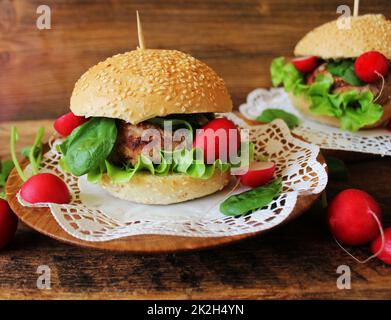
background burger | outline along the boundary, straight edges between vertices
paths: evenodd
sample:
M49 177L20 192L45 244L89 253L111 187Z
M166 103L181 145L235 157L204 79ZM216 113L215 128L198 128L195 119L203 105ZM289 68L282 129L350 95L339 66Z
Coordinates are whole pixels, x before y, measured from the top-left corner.
M284 58L278 58L273 61L271 68L272 81L274 86L282 85L290 95L294 106L307 116L320 122L339 127L344 130L356 131L361 129L374 128L384 125L391 117L391 80L389 74L389 61L391 57L391 22L382 15L367 14L362 16L352 17L344 24L337 20L325 24L316 28L303 37L296 46L294 53L299 57L287 63Z
M110 193L119 198L146 204L167 204L181 202L211 194L228 185L230 162L221 160L217 151L211 161L207 161L208 152L217 148L209 142L202 144L206 136L193 134L189 148L182 150L171 164L164 160L164 137L172 136L173 132L165 132L164 122L169 122L175 130L183 127L194 133L197 128L209 128L212 132L219 129L227 131L234 130L234 139L238 141L229 153L238 153L240 138L239 131L232 122L224 118L215 118L214 113L231 112L232 103L223 80L207 65L185 53L171 50L138 49L134 51L116 55L92 67L77 81L71 99L71 112L58 119L55 124L56 130L67 138L59 147L62 154L61 165L63 169L77 176L87 175L89 182L98 182ZM161 162L155 163L142 150L151 141L142 139L143 132L150 128L161 134L157 144ZM206 160L196 161L194 150L200 146ZM211 139L214 144L219 142Z

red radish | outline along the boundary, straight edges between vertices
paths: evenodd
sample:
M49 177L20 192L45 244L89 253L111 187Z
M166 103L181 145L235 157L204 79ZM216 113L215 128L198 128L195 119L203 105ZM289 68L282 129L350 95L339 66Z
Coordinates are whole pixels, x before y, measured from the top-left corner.
M302 57L294 59L292 61L293 64L299 72L306 73L308 73L312 71L318 66L319 62L318 58L315 56L310 56L308 57Z
M242 184L249 187L254 188L261 186L269 182L273 178L276 168L274 162L254 162L256 161L252 162L251 161L248 171L244 174L240 176L240 180Z
M192 146L203 150L204 156L204 161L209 164L213 163L216 159L220 159L225 162L230 160L237 154L240 147L240 132L233 122L225 118L216 118L205 125L198 131ZM222 149L221 152L220 154L220 148Z
M382 219L381 210L374 198L367 193L363 191L355 189L348 189L339 193L330 203L328 209L328 223L331 230L336 239L345 244L350 245L361 245L367 243L375 238L379 233L379 226L374 216L375 214L379 221Z
M69 112L59 117L54 123L54 129L61 135L65 137L69 136L72 132L73 130L87 121L86 117L81 116L77 116L75 115L71 112Z
M384 262L389 265L391 265L391 227L384 229L384 241L385 241L383 250L381 252L377 257L378 258ZM379 252L381 248L382 244L382 238L380 234L371 244L371 250L373 254L375 254Z
M0 199L0 249L1 249L7 246L14 237L17 227L18 220L14 213L12 211L7 202L6 200Z
M67 185L58 177L52 174L48 173L40 173L29 178L23 185L21 189L21 195L22 199L30 203L52 203L65 204L70 202L70 194Z
M379 52L375 51L370 51L363 54L356 59L354 67L357 77L361 80L365 82L370 83L374 82L378 80L383 76L384 77L388 75L389 64L387 59L384 55Z

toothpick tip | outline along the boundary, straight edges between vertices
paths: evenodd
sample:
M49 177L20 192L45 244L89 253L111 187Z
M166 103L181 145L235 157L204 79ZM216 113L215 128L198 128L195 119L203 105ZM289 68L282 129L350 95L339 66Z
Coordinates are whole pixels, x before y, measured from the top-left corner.
M139 12L140 11L136 10L137 22L138 37L139 47L140 49L144 49L146 48L145 43L142 27L141 21L140 17Z

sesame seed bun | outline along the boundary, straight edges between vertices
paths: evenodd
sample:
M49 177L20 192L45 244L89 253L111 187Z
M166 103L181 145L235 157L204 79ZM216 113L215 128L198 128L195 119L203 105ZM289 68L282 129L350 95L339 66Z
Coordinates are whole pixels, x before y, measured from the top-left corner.
M386 19L383 15L377 14L370 14L350 18L350 28L346 29L338 28L338 20L331 21L318 27L311 31L302 38L295 47L294 54L297 56L316 56L325 59L355 58L368 51L378 51L385 55L388 59L391 59L391 21Z
M337 118L330 116L320 116L315 114L310 111L310 102L302 95L296 96L292 94L289 94L291 100L293 104L302 114L311 119L321 123L340 128L341 123ZM360 129L372 129L381 127L385 125L391 118L391 102L389 102L385 105L383 105L383 114L380 120L375 123L371 125L366 126Z
M155 176L145 172L138 172L128 183L114 184L107 175L102 177L101 184L109 193L116 197L121 199L144 204L155 204L164 205L182 202L202 197L216 192L224 188L229 182L230 172L222 173L218 169L210 179L197 179L181 174L172 174L165 176Z
M172 50L146 49L138 49L122 54L116 55L90 68L76 83L71 99L70 107L73 113L80 116L93 117L106 117L118 119L134 124L159 116L165 116L171 114L178 114L213 112L217 113L230 112L232 108L232 102L224 82L213 70L204 63L183 52Z

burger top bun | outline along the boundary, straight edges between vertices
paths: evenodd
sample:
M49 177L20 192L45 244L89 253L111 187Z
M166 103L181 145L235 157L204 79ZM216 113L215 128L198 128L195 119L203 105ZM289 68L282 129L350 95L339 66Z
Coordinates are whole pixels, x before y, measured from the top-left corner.
M230 112L232 108L232 102L224 82L213 70L204 63L185 53L174 50L146 49L139 49L122 54L118 54L90 68L77 82L72 94L70 106L73 113L80 116L92 117L106 117L119 119L134 124L159 116L165 116L171 114L201 113L208 112Z
M385 55L388 59L391 59L391 21L386 19L383 15L377 14L370 14L361 16L346 18L350 20L350 29L338 28L338 19L324 24L311 31L302 38L295 47L294 54L297 56L315 56L326 59L354 58L359 56L363 53L369 51L378 51Z

